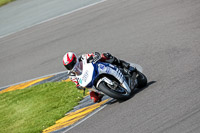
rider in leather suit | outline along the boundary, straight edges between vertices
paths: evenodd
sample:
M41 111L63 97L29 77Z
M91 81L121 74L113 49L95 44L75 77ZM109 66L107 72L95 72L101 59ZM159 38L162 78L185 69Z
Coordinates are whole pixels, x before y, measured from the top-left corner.
M74 74L73 69L78 63L78 62L82 60L84 56L87 60L88 61L93 60L95 58L95 54L93 53L88 54L84 54L78 57L76 55L74 52L68 52L64 55L63 60L63 64L66 68L68 71L69 78L75 83L77 88L80 89L85 89L79 85L78 80L75 73ZM109 53L103 53L102 52L100 61L103 62L112 63L110 64L117 65L119 67L123 68L125 73L132 73L129 70L129 66L130 64L122 60L120 60L113 56ZM103 96L103 94L93 91L90 92L90 97L96 104L96 102L100 102Z

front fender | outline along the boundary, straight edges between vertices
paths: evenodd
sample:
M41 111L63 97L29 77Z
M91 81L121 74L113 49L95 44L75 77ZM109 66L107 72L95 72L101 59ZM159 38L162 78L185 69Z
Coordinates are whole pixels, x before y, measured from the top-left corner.
M113 82L109 79L106 77L102 77L104 78L99 79L96 85L97 88L99 88L99 84L104 81L105 82L108 84L113 85Z
M131 89L130 88L126 82L125 80L121 83L112 75L106 74L102 74L102 75L98 77L98 80L97 78L95 85L96 83L96 88L98 89L99 88L99 84L104 81L105 82L108 84L113 85L112 79L113 80L118 81L122 86L122 87L126 89L128 93L131 93Z

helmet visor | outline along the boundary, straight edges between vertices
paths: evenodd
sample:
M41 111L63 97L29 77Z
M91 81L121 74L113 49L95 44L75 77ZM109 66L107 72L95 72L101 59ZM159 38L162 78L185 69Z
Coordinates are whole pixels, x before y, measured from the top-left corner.
M73 58L73 59L69 64L65 65L66 69L68 70L72 70L76 63L76 58Z

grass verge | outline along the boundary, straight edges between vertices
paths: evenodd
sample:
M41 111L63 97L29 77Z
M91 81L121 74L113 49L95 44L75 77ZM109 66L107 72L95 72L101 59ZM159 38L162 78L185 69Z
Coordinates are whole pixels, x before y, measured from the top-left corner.
M14 0L0 0L0 6L2 6L13 1L16 1Z
M70 82L54 82L52 83L47 83L27 88L22 90L18 90L1 94L0 95L0 132L11 133L40 133L44 129L54 124L55 121L63 117L65 113L73 109L74 106L78 105L78 102L83 99L83 95L79 90L75 88L74 83Z

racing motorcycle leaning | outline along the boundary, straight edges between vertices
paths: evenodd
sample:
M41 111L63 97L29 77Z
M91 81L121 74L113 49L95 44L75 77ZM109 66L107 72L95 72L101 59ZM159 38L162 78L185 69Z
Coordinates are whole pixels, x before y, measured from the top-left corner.
M99 92L103 93L115 99L121 100L125 100L130 98L135 88L141 88L146 86L147 84L147 79L145 75L135 67L131 65L129 66L129 70L127 70L118 66L113 65L109 63L101 62L99 61L101 57L100 58L100 54L96 52L94 57L92 61L88 62L88 60L87 59L83 57L83 60L76 65L73 70L76 74L78 79L79 85L85 88L91 88L95 89Z

